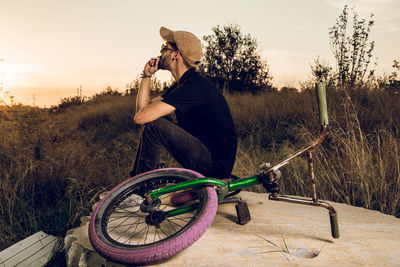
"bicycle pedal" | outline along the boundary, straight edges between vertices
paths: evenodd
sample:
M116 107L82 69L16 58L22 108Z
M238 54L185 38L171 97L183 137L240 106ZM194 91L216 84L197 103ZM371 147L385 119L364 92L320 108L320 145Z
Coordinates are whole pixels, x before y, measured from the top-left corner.
M247 224L251 219L250 212L248 208L248 206L246 202L240 202L235 205L238 219L238 224L243 225Z

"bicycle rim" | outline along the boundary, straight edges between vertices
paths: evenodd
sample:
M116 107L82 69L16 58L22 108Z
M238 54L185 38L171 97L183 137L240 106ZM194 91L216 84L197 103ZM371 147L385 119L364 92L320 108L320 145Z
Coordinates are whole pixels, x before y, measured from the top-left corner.
M197 192L199 198L190 201L190 204L197 204L197 209L191 212L166 218L157 226L156 223L149 222L152 218L149 219L150 213L141 211L140 207L145 199L144 194L152 190L172 185L187 180L177 176L167 176L165 177L157 177L150 179L138 184L134 187L129 188L117 196L106 208L101 221L101 229L105 238L110 242L118 246L133 249L157 245L158 243L166 241L178 235L182 232L191 227L198 217L203 211L207 196L205 192ZM160 197L160 206L156 208L156 212L159 211L164 212L176 208L174 204L170 202L171 194L167 194Z
M94 248L102 255L117 262L139 264L153 263L175 255L189 246L199 238L211 224L215 215L218 203L216 192L213 188L207 187L196 190L197 199L191 200L190 204L197 203L195 210L191 212L171 217L166 220L162 220L159 224L149 221L149 211L141 209L144 194L151 190L184 181L201 177L198 173L183 169L164 169L151 172L132 178L113 189L102 201L94 212L89 227L89 238ZM170 195L161 196L160 202L152 209L165 212L177 207L170 203Z

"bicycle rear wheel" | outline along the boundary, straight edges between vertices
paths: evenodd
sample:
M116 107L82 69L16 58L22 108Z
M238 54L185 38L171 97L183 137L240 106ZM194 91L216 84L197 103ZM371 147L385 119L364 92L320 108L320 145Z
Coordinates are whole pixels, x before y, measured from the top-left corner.
M115 187L99 204L93 213L89 226L89 238L94 248L103 256L114 261L127 264L148 264L163 260L177 254L191 245L202 235L211 224L215 216L218 203L217 195L214 188L206 187L195 189L197 197L190 202L197 207L193 211L179 215L166 217L166 211L177 208L171 202L171 194L164 195L150 205L146 205L144 201L144 194L151 190L202 177L202 175L191 170L172 168L157 170L145 173L132 178Z

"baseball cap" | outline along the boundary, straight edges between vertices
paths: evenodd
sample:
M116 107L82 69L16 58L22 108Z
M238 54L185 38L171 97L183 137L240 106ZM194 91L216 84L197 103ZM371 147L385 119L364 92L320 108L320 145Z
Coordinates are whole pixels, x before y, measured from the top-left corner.
M189 65L193 67L198 66L200 63L202 55L202 49L200 40L193 34L189 32L185 31L172 31L164 27L160 27L160 35L165 41L175 43L182 56Z

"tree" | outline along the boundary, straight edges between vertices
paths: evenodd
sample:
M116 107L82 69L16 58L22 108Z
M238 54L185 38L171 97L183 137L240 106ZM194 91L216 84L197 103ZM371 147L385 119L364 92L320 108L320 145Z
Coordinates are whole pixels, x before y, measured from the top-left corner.
M168 85L169 87L169 83L165 82L162 84L161 85L161 81L156 78L155 76L151 78L150 87L150 92L153 94L157 94L164 90ZM137 78L125 86L125 95L136 95L140 87L141 80L138 76Z
M394 60L393 63L392 68L393 66L394 70L390 75L389 77L390 87L389 89L393 92L398 93L400 93L400 75L398 75L398 73L400 70L400 61Z
M318 55L315 59L313 64L311 64L311 71L315 81L321 81L325 83L326 85L331 86L334 82L334 76L332 70L332 69L326 61L321 60L319 56Z
M400 93L400 74L399 76L400 70L400 61L396 60L393 60L393 70L389 75L385 74L384 74L382 78L378 79L378 84L380 88L392 93L396 93L396 94Z
M242 34L240 26L231 24L222 27L218 25L212 29L213 33L209 35L204 36L203 39L207 44L205 45L204 62L200 67L200 72L215 82L218 88L225 92L249 92L256 93L271 87L270 82L272 78L269 73L268 65L261 57L260 52L257 51L258 44L255 38L251 38L250 33L246 35Z
M337 62L337 81L338 85L343 86L347 85L352 86L362 81L368 69L371 59L374 46L374 41L368 42L370 30L374 23L373 19L373 14L371 14L368 22L364 19L359 19L358 15L354 10L354 8L351 9L353 13L353 32L351 36L347 36L347 30L349 13L349 9L347 5L345 5L341 15L340 15L335 24L329 31L330 39L331 49ZM374 71L370 70L370 75L373 75Z

